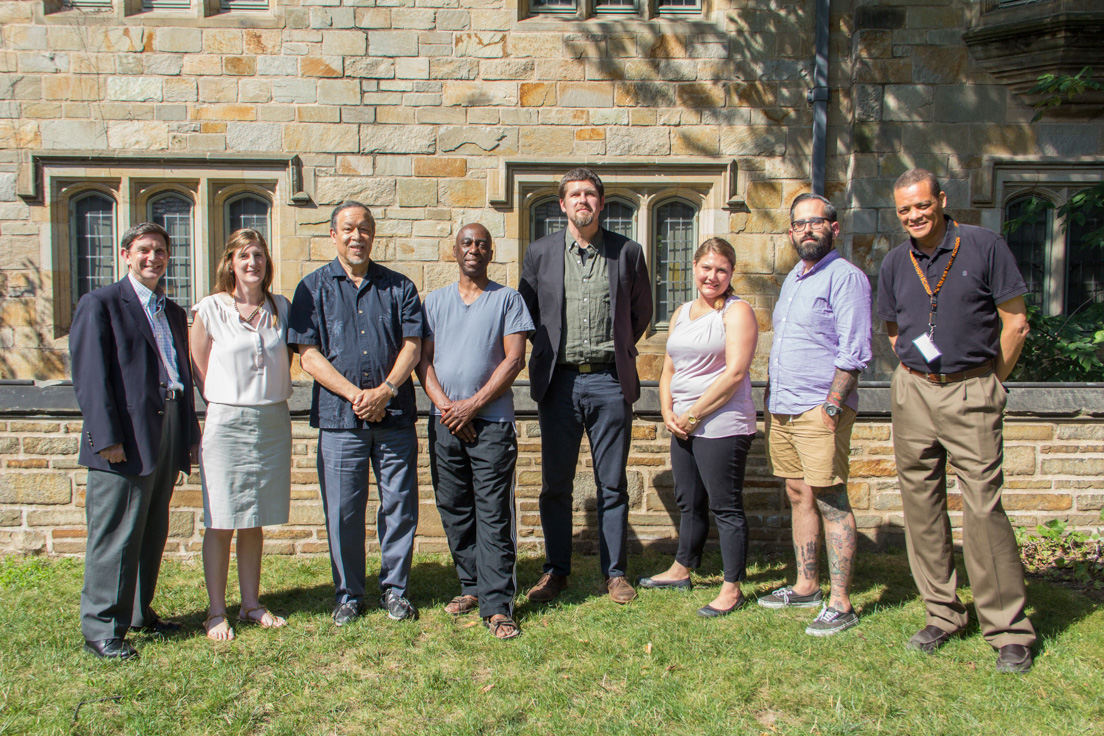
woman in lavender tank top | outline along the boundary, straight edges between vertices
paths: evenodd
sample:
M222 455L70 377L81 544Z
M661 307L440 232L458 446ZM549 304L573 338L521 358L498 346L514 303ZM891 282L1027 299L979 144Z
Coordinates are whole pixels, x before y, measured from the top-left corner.
M730 243L717 237L703 242L694 255L694 277L699 297L677 309L671 320L664 365L660 383L660 402L665 425L672 432L671 459L677 503L681 513L678 553L670 568L657 576L639 579L640 588L691 588L690 571L700 566L712 511L716 520L724 568L724 582L715 600L697 611L703 617L728 615L746 602L739 585L745 579L748 536L742 494L746 458L756 431L756 412L751 396L749 372L758 337L757 321L749 304L733 295L731 281L736 255Z

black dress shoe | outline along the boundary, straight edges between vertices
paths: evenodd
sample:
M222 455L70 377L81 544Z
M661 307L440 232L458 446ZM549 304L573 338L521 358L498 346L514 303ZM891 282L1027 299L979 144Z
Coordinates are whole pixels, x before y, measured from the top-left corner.
M707 618L721 617L730 614L745 605L746 601L746 596L740 596L734 604L729 609L717 609L708 604L697 610L698 615Z
M1017 644L1009 644L999 648L998 657L996 663L996 672L1001 673L1025 673L1031 669L1033 662L1033 656L1029 647Z
M161 636L171 635L177 632L182 628L182 624L178 622L163 620L154 612L153 620L140 627L135 626L131 626L129 630L147 634Z
M112 659L125 660L139 657L138 652L129 642L122 638L112 638L103 640L91 641L85 641L84 650L101 659Z
M959 632L955 631L950 632L933 625L927 625L911 637L906 644L906 648L931 654L933 654Z
M692 583L689 577L681 580L671 581L665 581L657 580L651 577L642 577L637 580L638 587L646 589L669 589L692 590Z

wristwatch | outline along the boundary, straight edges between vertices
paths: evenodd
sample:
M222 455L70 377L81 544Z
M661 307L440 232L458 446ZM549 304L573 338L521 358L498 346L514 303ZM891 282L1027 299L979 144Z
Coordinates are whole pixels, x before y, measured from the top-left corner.
M393 397L397 396L398 392L396 388L389 380L384 380L384 384L390 391Z
M699 420L694 415L687 415L687 423L692 427L696 426Z
M825 402L823 405L824 410L828 417L833 418L837 418L842 412L841 407Z

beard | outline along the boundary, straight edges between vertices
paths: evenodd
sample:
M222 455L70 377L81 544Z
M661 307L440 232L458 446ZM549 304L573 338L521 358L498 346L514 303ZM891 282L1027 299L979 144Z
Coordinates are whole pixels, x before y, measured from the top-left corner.
M568 217L577 229L585 228L592 224L596 218L596 214L591 211L586 212L576 212L573 217Z
M804 235L797 239L793 239L794 246L800 258L805 261L814 262L818 262L832 250L833 246L833 236L830 231L826 231L820 234L813 234L813 240L806 240Z

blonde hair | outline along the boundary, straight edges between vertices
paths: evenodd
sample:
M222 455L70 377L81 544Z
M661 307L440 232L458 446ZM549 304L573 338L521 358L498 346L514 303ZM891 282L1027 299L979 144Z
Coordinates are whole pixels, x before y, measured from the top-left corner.
M724 258L730 263L730 269L734 270L736 255L733 247L726 239L714 237L704 241L697 249L694 254L693 261L695 265L704 257L709 254L715 254ZM730 282L724 293L714 301L713 307L716 311L722 309L728 298L734 294L734 290Z
M256 230L245 228L236 231L230 235L216 269L215 286L215 293L224 292L229 294L233 292L236 286L236 277L234 273L233 260L236 254L245 247L252 245L259 245L265 257L265 272L261 286L264 301L272 302L271 285L274 278L271 255L264 237Z

